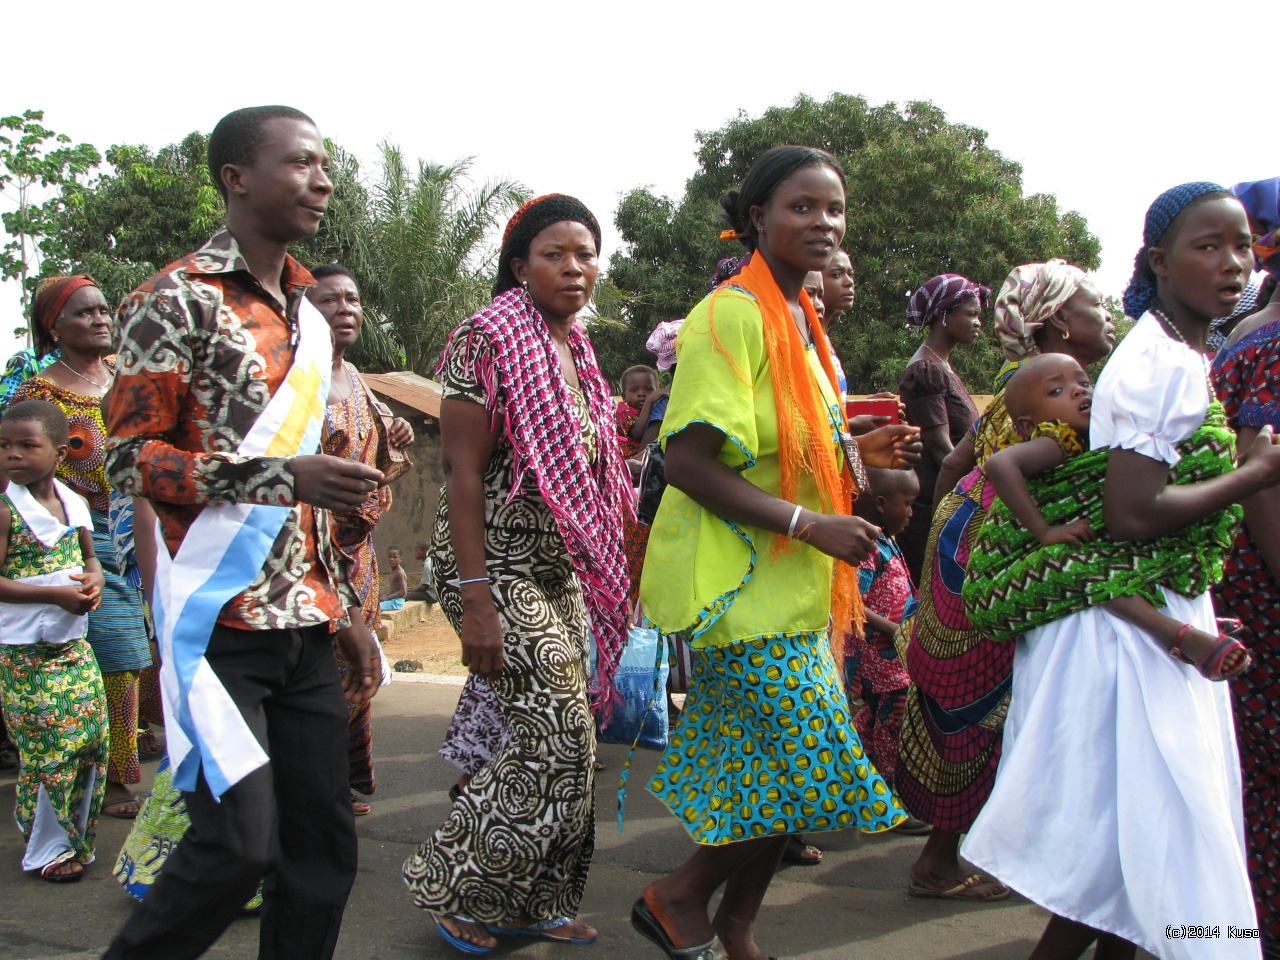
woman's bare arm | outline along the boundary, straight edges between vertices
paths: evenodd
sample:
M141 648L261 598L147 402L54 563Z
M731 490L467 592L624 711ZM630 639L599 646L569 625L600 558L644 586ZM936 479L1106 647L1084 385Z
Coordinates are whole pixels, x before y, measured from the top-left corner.
M1104 516L1109 535L1117 539L1149 539L1178 531L1235 502L1239 502L1280 481L1280 447L1274 443L1270 427L1258 433L1236 469L1202 482L1183 485L1169 485L1169 464L1126 449L1111 449L1104 487Z
M485 506L484 473L496 447L499 432L491 427L489 412L480 404L456 397L446 397L440 405L441 453L447 488L450 535L460 581L477 580L459 587L463 602L462 661L475 673L488 677L499 675L503 665L502 633L488 580L484 541Z
M750 525L785 536L797 506L758 488L716 457L726 440L723 432L709 425L694 423L666 440L665 472L668 483L683 492L705 509L726 519ZM869 555L879 531L875 526L858 517L828 514L802 509L796 524L796 537L822 552L856 565Z

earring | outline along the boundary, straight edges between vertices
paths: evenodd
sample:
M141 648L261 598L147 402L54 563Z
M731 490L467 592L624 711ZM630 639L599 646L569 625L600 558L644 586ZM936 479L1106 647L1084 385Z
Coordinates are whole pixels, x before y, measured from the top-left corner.
M1064 329L1061 334L1061 338L1064 342L1070 340L1069 330Z
M944 316L941 322L941 327L945 329L947 326L947 320L945 316Z

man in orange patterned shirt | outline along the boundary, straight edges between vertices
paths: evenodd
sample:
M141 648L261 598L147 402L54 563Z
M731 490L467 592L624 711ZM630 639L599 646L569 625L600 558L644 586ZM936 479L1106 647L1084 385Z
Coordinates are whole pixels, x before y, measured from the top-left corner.
M227 205L227 229L138 288L122 307L117 380L108 398L109 474L115 488L154 503L170 560L180 569L179 549L189 529L212 504L270 505L285 517L255 577L220 607L201 658L229 698L217 701L242 718L251 752L261 751L261 766L217 754L207 743L218 731L200 727L195 692L167 720L176 783L182 788L192 824L145 899L114 940L104 957L176 960L199 957L239 913L263 874L266 878L259 958L331 958L356 868L357 847L347 785L345 696L356 703L374 696L380 656L347 580L347 560L334 545L328 513L357 507L383 478L378 471L352 460L308 453L305 438L297 456L241 455L247 435L286 380L304 401L317 390L301 366L305 289L315 281L286 251L289 244L315 234L332 190L323 140L311 119L289 107L260 107L236 111L220 120L209 141L209 170ZM174 730L195 730L191 752L174 758ZM351 669L340 683L331 641L334 630ZM193 605L189 600L175 619L180 627ZM224 548L234 566L238 540Z

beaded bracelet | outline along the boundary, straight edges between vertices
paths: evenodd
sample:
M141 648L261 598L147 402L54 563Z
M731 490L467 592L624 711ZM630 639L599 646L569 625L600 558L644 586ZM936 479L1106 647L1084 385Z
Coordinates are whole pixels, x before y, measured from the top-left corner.
M477 583L485 583L489 582L489 576L454 581L455 584L460 587L465 585Z

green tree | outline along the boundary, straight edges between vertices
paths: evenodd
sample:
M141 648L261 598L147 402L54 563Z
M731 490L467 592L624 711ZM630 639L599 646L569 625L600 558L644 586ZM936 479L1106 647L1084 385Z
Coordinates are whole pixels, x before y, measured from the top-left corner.
M357 277L366 311L366 324L384 325L399 345L408 368L429 377L449 330L489 301L497 251L487 240L529 193L517 183L503 180L472 187L468 181L469 160L443 165L419 161L414 172L396 145L382 143L379 175L367 189L367 219L360 219L353 210L333 224L343 234L326 239L345 252L344 262Z
M864 98L837 93L822 103L801 95L790 107L771 108L757 119L741 114L719 129L696 134L698 167L679 202L642 188L631 191L621 202L614 221L628 246L611 261L610 280L629 296L621 318L632 331L630 362L643 359L643 339L656 322L682 316L704 295L707 281L719 258L744 253L740 244L719 242L719 199L740 183L757 157L773 146L792 143L822 147L841 159L848 181L848 231L844 244L858 272L858 300L851 315L832 331L854 393L896 388L899 373L918 343L919 332L905 329L903 317L908 293L935 274L956 271L997 290L1012 265L1059 256L1088 269L1098 267L1100 245L1079 213L1059 211L1052 194L1023 195L1020 166L986 145L984 130L947 121L942 111L926 102L871 107ZM985 392L1002 359L994 337L985 337L981 347L957 350L952 356L958 370L974 392Z
M31 299L31 285L49 235L57 229L62 213L61 197L55 196L36 203L40 191L74 184L101 161L98 151L88 143L72 144L71 138L42 126L44 111L28 109L21 114L0 118L0 192L16 209L0 215L9 239L0 251L0 278L18 280L21 286L21 297L24 309Z
M134 287L172 261L199 247L218 229L223 217L223 203L209 176L206 163L207 136L194 131L177 144L167 145L154 153L145 145L114 145L105 152L110 168L91 182L67 184L62 190L62 215L49 244L45 272L64 271L89 273L99 282L109 303L117 303Z

